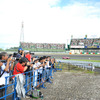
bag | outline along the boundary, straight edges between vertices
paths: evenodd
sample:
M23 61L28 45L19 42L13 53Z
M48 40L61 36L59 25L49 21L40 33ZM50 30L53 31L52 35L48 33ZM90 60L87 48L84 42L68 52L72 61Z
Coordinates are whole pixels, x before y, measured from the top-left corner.
M43 99L43 95L40 90L35 89L33 90L32 91L32 98L33 98L37 99L42 97Z
M0 70L0 78L4 73L5 71L2 72L2 75Z

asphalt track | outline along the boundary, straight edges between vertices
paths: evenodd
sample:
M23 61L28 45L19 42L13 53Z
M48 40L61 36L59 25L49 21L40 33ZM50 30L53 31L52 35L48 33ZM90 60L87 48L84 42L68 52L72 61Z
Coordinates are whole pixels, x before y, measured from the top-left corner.
M40 56L38 57L43 56L48 56L55 57L57 59L62 59L62 57L66 57L66 56L71 58L69 59L81 59L90 60L88 59L93 60L100 60L100 55L78 55L74 54L76 55L68 54L47 54L43 53L45 54L41 53L43 54L35 54L35 56Z

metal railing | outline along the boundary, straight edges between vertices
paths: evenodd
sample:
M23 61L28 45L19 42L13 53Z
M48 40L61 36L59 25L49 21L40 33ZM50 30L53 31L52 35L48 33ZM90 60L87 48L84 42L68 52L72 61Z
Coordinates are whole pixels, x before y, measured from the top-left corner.
M25 85L24 86L25 90L25 94L26 94L33 89L34 91L34 88L38 86L39 85L41 86L39 87L45 88L44 85L45 82L50 82L51 83L50 79L53 75L53 71L54 73L56 69L56 72L58 70L62 70L60 66L61 62L60 62L54 66L56 66L56 68L55 69L49 68L43 70L43 69L32 70L27 72L23 73L25 76ZM7 100L12 100L10 99L14 100L17 100L18 98L17 99L16 87L17 83L17 79L16 76L13 80L12 77L13 79L14 75L10 75L12 76L5 77L5 85L1 87L0 88L1 89L5 89L4 96L2 97L0 97L0 100L2 99ZM10 78L11 80L8 85L7 82ZM42 70L42 74L41 72Z

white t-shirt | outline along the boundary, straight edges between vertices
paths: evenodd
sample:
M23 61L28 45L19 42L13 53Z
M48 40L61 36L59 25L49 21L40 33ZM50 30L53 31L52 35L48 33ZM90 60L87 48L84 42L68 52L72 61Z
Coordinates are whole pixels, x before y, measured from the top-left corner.
M4 78L8 76L9 76L9 72L8 74L5 70L4 74L3 72L5 68L6 68L5 64L3 62L3 65L1 67L1 75L3 73L3 75L1 77L0 81L3 80L4 81ZM7 78L7 84L9 84L9 78ZM4 85L5 85L5 81L4 83L3 81Z
M42 73L43 67L41 67L38 69L38 73L39 71L41 75ZM37 64L38 68L41 64L42 63L38 62Z
M49 61L47 63L48 68L50 68Z
M37 67L36 62L33 66L33 69Z

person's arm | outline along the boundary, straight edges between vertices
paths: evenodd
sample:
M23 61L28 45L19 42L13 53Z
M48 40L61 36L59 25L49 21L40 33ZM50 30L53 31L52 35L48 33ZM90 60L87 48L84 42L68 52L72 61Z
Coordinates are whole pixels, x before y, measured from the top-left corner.
M39 68L35 65L33 65L33 69L36 70Z
M26 71L28 67L26 65L24 68L24 71Z
M22 57L24 57L24 51L22 51Z
M13 70L14 65L14 61L16 60L13 60L12 59L11 64L10 70Z
M9 71L9 64L11 60L11 56L10 59L9 57L7 61L6 68L3 70L8 71Z

